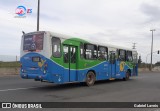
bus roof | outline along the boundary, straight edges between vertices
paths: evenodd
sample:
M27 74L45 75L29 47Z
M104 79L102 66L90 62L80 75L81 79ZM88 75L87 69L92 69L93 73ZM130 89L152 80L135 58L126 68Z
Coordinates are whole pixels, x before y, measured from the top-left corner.
M106 43L97 42L90 40L84 38L82 39L79 37L70 36L65 34L58 33L49 31L38 31L40 32L35 32L25 33L27 34L40 33L44 33L44 32L48 33L53 36L65 39L71 39L83 42L84 43L89 43L98 45L103 46L114 48L127 50L132 51L137 51L134 49L128 48L115 45L113 45Z
M48 31L51 35L56 36L61 38L68 39L75 38L76 40L80 39L81 41L85 41L92 44L100 45L109 47L114 48L123 49L131 51L137 51L134 49L128 48L115 45L112 45L107 43L97 42L83 38L82 40L80 37L76 37L63 34L52 32Z

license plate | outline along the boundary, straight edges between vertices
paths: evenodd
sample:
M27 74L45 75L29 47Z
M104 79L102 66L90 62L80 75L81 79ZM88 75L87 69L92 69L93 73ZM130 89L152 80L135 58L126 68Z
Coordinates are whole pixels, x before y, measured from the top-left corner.
M40 62L41 60L41 58L39 57L32 57L32 61L35 62Z

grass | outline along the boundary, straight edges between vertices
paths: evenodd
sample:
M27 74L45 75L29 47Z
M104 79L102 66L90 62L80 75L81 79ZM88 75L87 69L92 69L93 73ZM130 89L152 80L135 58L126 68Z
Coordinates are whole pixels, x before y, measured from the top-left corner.
M9 68L20 67L20 62L19 61L15 62L17 61L13 62L0 62L0 68Z

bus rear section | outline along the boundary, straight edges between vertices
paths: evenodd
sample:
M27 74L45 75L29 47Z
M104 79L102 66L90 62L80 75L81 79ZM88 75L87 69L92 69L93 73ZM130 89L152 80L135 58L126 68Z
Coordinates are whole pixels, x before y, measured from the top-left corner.
M46 52L45 49L46 51L45 42L48 40L45 37L46 32L36 32L32 33L25 34L22 36L21 49L21 56L20 60L21 64L20 76L23 78L30 79L41 80L43 78L45 79L46 70L47 66L47 58L45 56L44 52Z

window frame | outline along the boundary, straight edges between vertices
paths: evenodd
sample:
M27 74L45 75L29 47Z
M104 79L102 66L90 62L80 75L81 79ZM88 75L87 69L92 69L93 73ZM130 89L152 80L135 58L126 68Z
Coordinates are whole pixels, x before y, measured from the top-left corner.
M108 60L108 47L99 45L97 49L98 49L97 54L97 59L98 57L100 61L101 60L104 61L104 60ZM99 58L98 53L99 55L99 51L100 47L102 47L106 49L106 52L107 58L105 58L105 53L103 53L104 55L103 54L104 58L105 59L101 58Z
M119 49L119 55L118 53L119 57L118 57L120 61L126 61L126 50L122 49ZM124 53L124 58L122 59L120 59L120 52L123 51L124 51L125 55Z
M80 53L80 58L83 59L84 58L84 53L85 53L84 49L84 45L81 41L80 45L80 49L79 47ZM81 49L83 49L82 52L83 54L81 54Z
M85 43L84 46L84 58L87 60L97 60L98 55L97 50L98 49L97 45L88 43ZM94 47L93 55L92 55L93 57L95 52L94 52L96 49L96 58L91 57L93 58L86 58L86 49L87 45L93 45ZM91 53L92 53L92 52L91 51Z
M31 34L25 34L23 37L23 45L22 48L23 46L23 51L40 51L44 50L44 33L35 33ZM33 42L33 36L37 36L38 35L43 35L42 38L42 45L41 43L42 47L41 49L37 49L37 45L34 46L36 46L36 49L25 49L25 44L26 44L25 40L26 36L28 38L32 38L32 41L29 42ZM37 43L37 41L35 41L35 45ZM31 44L30 43L30 45L31 45Z
M138 55L137 51L132 51L132 53L133 63L138 63L138 59L137 55Z
M133 56L132 51L127 50L126 53L126 61L132 62L133 60ZM131 54L131 56L132 60L129 60L128 57L128 52L132 53Z
M52 48L52 56L56 58L61 58L62 54L61 45L61 39L57 37L53 36L52 36L51 40ZM55 56L53 52L54 48L53 42L53 38L59 39L60 44L59 42L60 49L59 56Z

